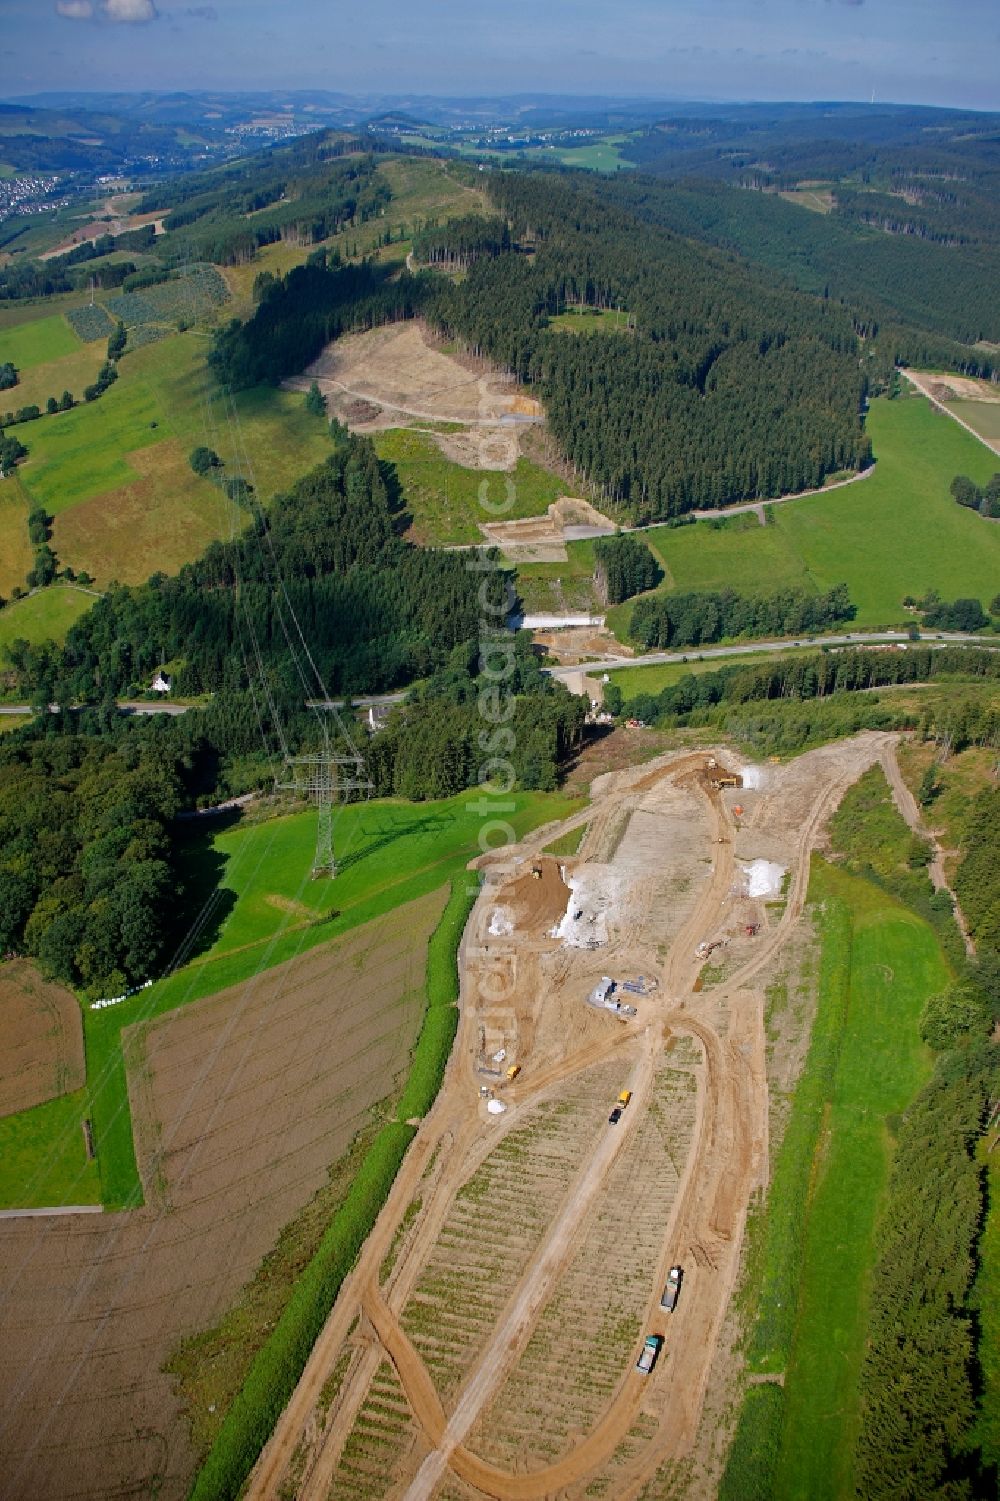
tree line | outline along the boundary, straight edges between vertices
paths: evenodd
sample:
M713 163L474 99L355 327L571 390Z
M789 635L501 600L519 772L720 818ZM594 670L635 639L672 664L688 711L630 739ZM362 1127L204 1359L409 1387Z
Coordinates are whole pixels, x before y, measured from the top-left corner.
M645 650L710 643L726 638L790 635L824 630L835 624L852 619L856 611L849 598L846 583L816 595L791 587L771 594L745 595L732 590L677 592L640 598L634 607L628 629L629 638Z
M260 282L260 303L249 321L233 320L216 334L208 361L219 382L237 390L264 382L277 383L288 376L300 373L322 350L327 343L344 332L413 316L426 294L426 279L405 274L392 281L389 270L370 263L342 265L338 252L316 251L304 265L294 268L283 278Z
M1000 518L1000 472L996 472L984 486L979 486L967 476L959 475L953 480L950 489L951 496L959 505L976 510L982 515L990 519Z
M979 793L972 804L954 885L978 951L944 993L929 999L920 1025L924 1039L937 1055L932 1077L902 1117L896 1138L887 1204L878 1231L877 1259L872 1278L870 1328L861 1378L861 1420L856 1452L858 1490L872 1501L923 1501L930 1496L955 1501L996 1493L998 1455L988 1450L978 1424L984 1401L977 1355L985 1292L977 1283L977 1251L986 1213L984 1172L978 1148L1000 1096L1000 1054L993 1033L1000 1010L1000 795L993 786Z
M860 648L825 650L797 657L775 656L773 661L753 666L731 665L710 673L689 674L656 694L641 693L624 700L612 698L612 711L653 724L684 723L691 716L719 705L811 700L958 675L989 680L1000 680L1000 652L974 648L909 646L906 650L884 651ZM987 708L978 713L976 724L964 720L952 746L957 751L974 740L1000 745L1000 709ZM924 732L930 733L930 723L923 724Z

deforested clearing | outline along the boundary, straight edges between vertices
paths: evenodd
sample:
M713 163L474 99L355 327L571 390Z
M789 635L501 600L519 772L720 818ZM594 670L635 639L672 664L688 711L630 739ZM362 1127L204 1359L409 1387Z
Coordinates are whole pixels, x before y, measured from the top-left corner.
M669 1065L669 1056L657 1074L649 1111L608 1178L606 1191L590 1213L576 1255L539 1319L518 1365L470 1434L469 1445L479 1456L506 1469L550 1463L566 1451L574 1434L591 1430L630 1364L649 1301L650 1269L656 1265L690 1144L695 1107L695 1077Z
M422 323L414 321L342 337L327 348L293 385L298 386L315 379L335 410L344 399L360 399L386 409L384 413L357 425L366 430L399 424L400 414L450 422L496 424L519 411L517 387L482 362L467 360L447 351ZM538 404L532 401L526 415L538 415Z
M422 1013L427 939L443 909L442 888L328 945L136 1031L129 1037L130 1091L147 1206L133 1213L0 1222L0 1376L8 1393L4 1490L41 1501L64 1497L74 1489L101 1495L153 1490L166 1501L185 1496L196 1461L183 1413L162 1366L179 1340L215 1324L289 1221L313 1195L376 1101L388 1094L405 1071Z
M626 1064L614 1061L578 1075L556 1101L542 1103L525 1113L458 1192L437 1243L400 1320L445 1398L452 1396L474 1360L486 1347L491 1329L518 1282L593 1141L598 1126L625 1075Z

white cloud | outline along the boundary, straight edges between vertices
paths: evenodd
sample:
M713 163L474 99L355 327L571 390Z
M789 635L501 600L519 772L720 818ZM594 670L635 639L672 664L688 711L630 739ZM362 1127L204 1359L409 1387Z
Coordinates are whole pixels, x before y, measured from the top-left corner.
M92 19L94 12L92 0L57 0L55 8L58 15L71 20L87 20Z
M135 23L143 23L155 20L158 14L154 0L102 0L102 11L106 18L112 22Z

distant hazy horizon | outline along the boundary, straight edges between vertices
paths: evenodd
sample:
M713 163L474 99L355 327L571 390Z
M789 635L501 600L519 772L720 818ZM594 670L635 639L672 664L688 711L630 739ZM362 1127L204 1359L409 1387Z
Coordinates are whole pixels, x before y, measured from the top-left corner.
M468 0L441 0L419 7L392 0L371 0L359 9L322 0L0 0L4 21L0 50L8 98L50 91L144 91L309 89L451 98L529 94L606 96L639 100L727 102L866 101L892 102L987 110L1000 109L1000 11L995 0L964 0L960 8L919 0L625 0L612 7L594 0L508 0L504 7Z

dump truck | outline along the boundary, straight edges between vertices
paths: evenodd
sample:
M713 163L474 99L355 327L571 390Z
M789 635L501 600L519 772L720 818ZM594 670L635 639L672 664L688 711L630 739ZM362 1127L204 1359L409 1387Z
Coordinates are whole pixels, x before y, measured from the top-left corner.
M683 1269L679 1266L674 1266L669 1271L667 1281L664 1287L660 1302L661 1309L670 1312L674 1310L678 1297L683 1276Z
M635 1368L642 1374L649 1374L653 1369L663 1345L664 1339L662 1335L654 1334L646 1336L642 1350Z
M624 1110L628 1105L632 1096L632 1091L628 1089L623 1089L617 1098L618 1105Z

